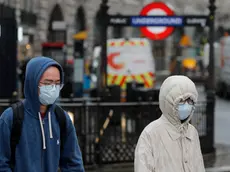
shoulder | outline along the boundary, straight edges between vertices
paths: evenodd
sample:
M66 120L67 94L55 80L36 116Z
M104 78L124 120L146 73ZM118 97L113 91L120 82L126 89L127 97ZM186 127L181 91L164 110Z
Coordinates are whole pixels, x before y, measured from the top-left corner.
M162 127L165 127L163 126L164 122L162 119L162 117L158 118L160 119L155 120L150 123L145 127L144 131L151 135L156 134L159 129L160 131Z
M8 108L2 113L0 117L0 121L2 121L8 125L8 126L12 126L13 120L13 111L11 107Z
M55 110L57 113L59 111L62 118L66 118L64 119L68 121L66 122L72 122L72 120L70 116L75 115L73 113L69 112L68 112L61 107L62 106L56 105Z
M158 120L156 120L148 124L144 129L141 134L141 137L144 137L148 139L149 140L153 140L151 139L157 137L157 133L158 131L161 127L161 122L159 118Z
M73 128L73 121L72 120L74 119L70 119L72 118L70 117L75 115L71 113L66 111L61 107L57 105L56 107L56 111L59 111L60 113L59 117L60 119L58 120L63 120L67 123L65 123L67 129L69 129Z
M199 137L198 131L197 130L193 125L189 124L188 129L188 131L191 137L195 137L195 138Z
M197 129L191 124L189 124L188 127L191 132L197 133Z

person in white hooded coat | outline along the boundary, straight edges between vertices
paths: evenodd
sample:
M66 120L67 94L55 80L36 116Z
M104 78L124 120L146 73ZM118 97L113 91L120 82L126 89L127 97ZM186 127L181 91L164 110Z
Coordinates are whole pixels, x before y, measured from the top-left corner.
M195 85L187 76L175 75L167 78L163 83L160 89L159 98L159 102L160 108L163 114L160 118L150 123L142 132L139 138L135 151L134 168L135 172L205 172L204 164L200 146L200 143L198 133L194 126L189 123L193 115L198 97L198 93Z

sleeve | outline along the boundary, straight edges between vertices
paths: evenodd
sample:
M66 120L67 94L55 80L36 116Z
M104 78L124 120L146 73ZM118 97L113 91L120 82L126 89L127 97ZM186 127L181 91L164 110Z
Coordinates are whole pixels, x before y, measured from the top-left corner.
M197 146L196 151L196 155L194 156L195 160L196 168L198 168L194 171L201 172L205 172L205 168L202 154L201 149L199 137L197 130L195 128L196 136L196 148Z
M62 172L84 172L84 168L83 163L82 156L78 142L78 141L74 125L72 123L68 115L67 116L67 130L68 132L67 137L64 144L64 149L61 155L60 160L60 168Z
M143 132L142 133L138 141L135 151L134 169L135 172L155 172L155 166L154 157L153 148L151 146L150 141L148 137L147 133Z
M10 153L10 129L6 122L2 119L0 117L0 172L11 172L11 170L9 166L10 156L11 156Z

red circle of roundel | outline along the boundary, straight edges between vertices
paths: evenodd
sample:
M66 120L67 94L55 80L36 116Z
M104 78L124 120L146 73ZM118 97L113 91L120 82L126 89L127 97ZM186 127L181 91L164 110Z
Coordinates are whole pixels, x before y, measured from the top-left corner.
M174 27L167 27L165 31L157 34L155 34L148 30L147 27L141 27L140 29L143 35L153 40L162 40L166 38L173 33L174 29ZM170 16L174 15L174 12L165 4L161 2L154 2L152 3L151 3L147 5L141 10L140 15L143 16L147 16L148 12L154 9L161 9L166 12L167 15Z

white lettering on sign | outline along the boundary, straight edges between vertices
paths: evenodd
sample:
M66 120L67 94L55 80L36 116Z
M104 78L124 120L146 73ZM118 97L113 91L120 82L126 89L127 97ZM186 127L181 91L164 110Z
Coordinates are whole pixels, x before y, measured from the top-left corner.
M136 25L142 24L145 25L155 25L153 24L160 25L171 25L169 24L177 25L181 25L183 22L182 18L164 18L166 17L162 18L158 17L157 18L153 17L148 17L144 18L134 18L132 21L133 24Z
M110 18L110 23L117 24L126 24L127 23L127 19L125 18L112 18L111 20Z
M201 17L201 19L197 18L192 18L194 19L187 19L187 24L199 24L203 27L207 25L206 24L207 20L206 19L202 19Z

